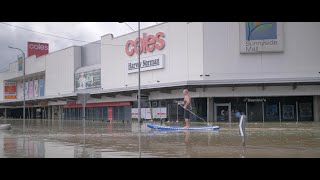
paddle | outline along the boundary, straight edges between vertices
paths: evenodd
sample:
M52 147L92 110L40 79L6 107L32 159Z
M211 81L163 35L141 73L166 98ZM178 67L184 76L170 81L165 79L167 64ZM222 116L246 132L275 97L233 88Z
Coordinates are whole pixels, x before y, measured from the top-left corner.
M207 121L202 118L198 116L194 113L188 109L184 109L188 111L195 116L205 122L207 122ZM177 104L184 108L184 106L177 101L175 99L174 103L178 103ZM208 123L208 124L209 124L210 123Z

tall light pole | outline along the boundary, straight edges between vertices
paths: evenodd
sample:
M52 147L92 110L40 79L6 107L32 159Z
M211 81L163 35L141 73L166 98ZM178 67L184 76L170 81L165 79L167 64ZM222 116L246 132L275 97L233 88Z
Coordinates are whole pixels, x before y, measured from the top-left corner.
M140 124L141 120L141 81L140 70L141 66L140 61L140 50L141 46L140 41L140 22L138 22L138 121Z
M141 125L140 127L141 119L141 81L140 70L141 66L140 61L140 46L141 48L140 43L140 22L138 22L138 120L139 126L138 124L139 130L139 158L141 158ZM128 24L124 22L128 27L134 31L133 28L131 28ZM121 21L120 23L122 23Z
M141 66L140 61L140 47L141 49L140 44L140 22L138 22L138 121L140 124L141 120L141 75L140 70ZM131 28L128 24L124 22L125 24L134 31L133 28ZM123 23L123 22L119 22L122 23Z
M25 84L25 54L21 49L9 46L8 47L12 49L16 49L21 51L23 55L23 130L25 127L25 87L26 89Z

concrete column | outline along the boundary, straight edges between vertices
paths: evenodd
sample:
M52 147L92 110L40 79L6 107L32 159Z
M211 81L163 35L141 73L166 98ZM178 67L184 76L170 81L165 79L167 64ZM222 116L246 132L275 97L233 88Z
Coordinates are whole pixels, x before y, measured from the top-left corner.
M62 120L62 112L61 105L59 105L58 108L58 119L59 121Z
M54 120L55 116L54 115L55 107L54 106L50 107L52 108L51 115L52 118L50 119Z
M320 96L314 96L313 99L313 104L314 120L316 122L320 122L320 116L319 118L320 112Z
M209 121L210 122L214 122L215 120L213 119L214 115L213 113L215 112L213 112L214 106L213 101L213 97L207 97L207 118Z
M47 119L51 119L51 106L48 106Z

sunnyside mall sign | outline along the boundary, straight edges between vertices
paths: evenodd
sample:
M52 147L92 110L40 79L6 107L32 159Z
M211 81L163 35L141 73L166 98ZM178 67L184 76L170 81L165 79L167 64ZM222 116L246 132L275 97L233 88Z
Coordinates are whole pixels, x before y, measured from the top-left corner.
M165 35L163 32L159 32L155 34L157 35L147 35L147 33L143 33L143 35L140 39L141 48L140 50L140 54L149 52L153 52L155 49L159 50L163 49L165 45L165 41L164 40ZM159 54L161 55L157 55L141 58L140 61L140 71L145 71L164 68L164 54ZM138 46L139 40L137 37L135 41L131 40L128 40L125 46L125 51L128 56L132 56L134 53L138 54ZM128 73L128 74L138 72L138 61L137 59L135 60L129 60L126 66Z
M283 33L283 22L240 22L240 53L251 53L274 52L283 52L284 48Z

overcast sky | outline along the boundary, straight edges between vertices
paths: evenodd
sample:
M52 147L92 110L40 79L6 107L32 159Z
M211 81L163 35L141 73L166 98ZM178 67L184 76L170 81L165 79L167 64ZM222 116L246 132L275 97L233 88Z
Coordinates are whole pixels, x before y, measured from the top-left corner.
M91 42L101 39L101 36L111 33L116 37L133 31L124 23L112 22L69 22L6 22L6 23L32 30L40 32L68 38L86 41ZM6 25L0 23L0 72L8 69L8 65L12 62L17 61L17 56L21 53L17 50L9 49L8 46L16 47L21 49L27 54L27 41L49 43L49 53L74 45L83 45L87 43L85 43L58 38L24 30L14 27ZM143 28L151 26L156 25L156 22L141 22L141 28ZM126 22L135 30L137 30L138 26L136 22Z

